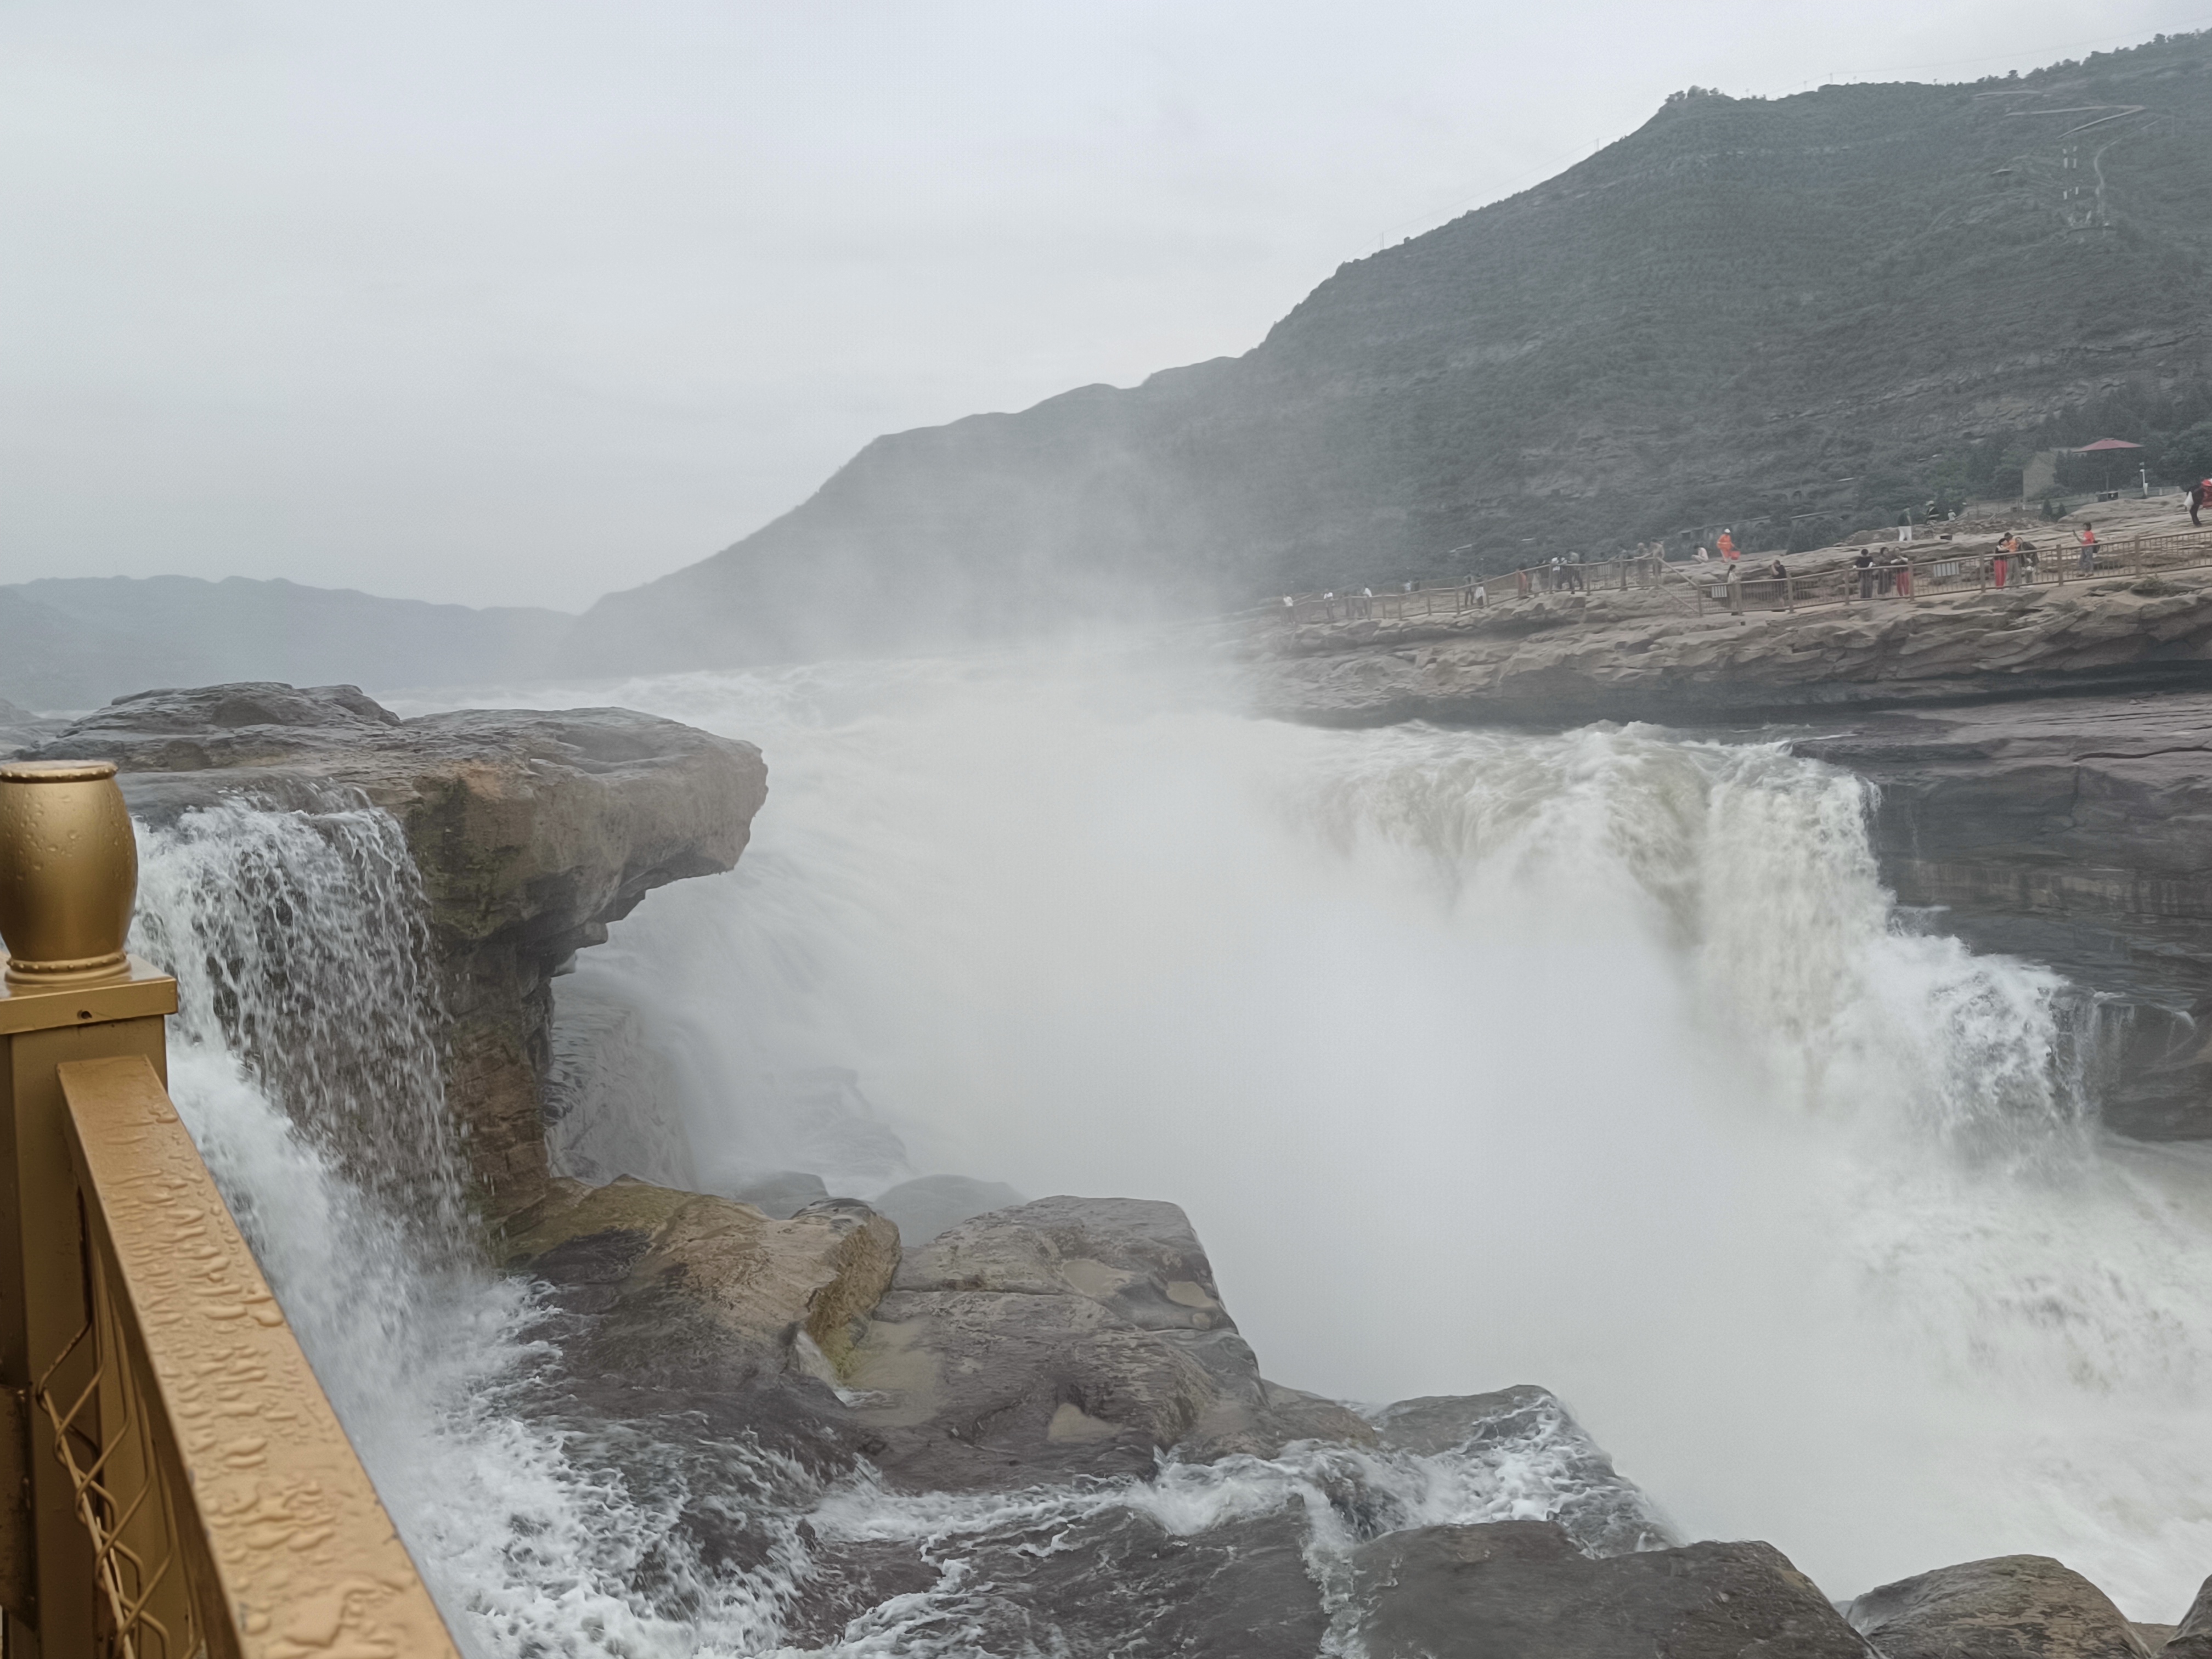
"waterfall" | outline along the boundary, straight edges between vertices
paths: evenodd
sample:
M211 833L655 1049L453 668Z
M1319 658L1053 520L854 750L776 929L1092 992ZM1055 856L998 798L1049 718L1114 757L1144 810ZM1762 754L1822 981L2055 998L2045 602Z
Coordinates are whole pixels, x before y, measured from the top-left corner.
M772 1079L810 1068L845 1067L921 1169L1003 1181L1026 1193L1134 1194L1181 1202L1209 1245L1224 1295L1272 1377L1352 1400L1547 1382L1692 1535L1771 1538L1835 1595L1945 1563L2022 1549L2059 1555L2147 1617L2173 1617L2211 1559L2212 1173L2201 1150L2115 1142L2097 1126L2094 1010L2081 992L2033 963L1973 954L1882 890L1866 830L1867 785L1774 744L1705 742L1633 725L1546 736L1418 726L1334 732L1235 717L1205 692L1007 659L699 675L517 695L515 702L621 702L763 743L775 766L772 797L737 872L656 893L578 967L579 992L637 1012L703 1178L743 1178L781 1107Z
M228 802L186 813L142 846L142 897L131 946L178 977L180 1009L173 1031L189 1065L218 1054L255 1085L303 1139L380 1200L380 1214L412 1218L433 1252L454 1253L465 1237L463 1160L444 1099L443 1013L430 975L422 881L398 823L379 810L337 803L325 811L272 812Z
M705 1650L690 1620L660 1617L627 1592L639 1564L665 1547L673 1520L667 1486L635 1500L623 1474L578 1453L561 1427L532 1410L534 1370L544 1357L529 1295L481 1262L464 1218L462 1163L445 1098L438 1000L429 971L421 882L398 825L380 811L338 803L322 811L273 811L234 803L190 811L161 827L140 826L141 887L131 948L179 977L180 1006L171 1038L171 1091L301 1341L464 1650L478 1659L525 1654L679 1656Z
M2100 1133L2081 994L2033 964L1974 956L1882 892L1866 837L1864 786L1771 744L1704 743L1639 726L1542 736L1431 729L1322 732L1237 718L1167 687L970 663L870 665L532 692L542 706L622 701L763 743L775 788L738 871L654 892L560 988L648 1060L634 1079L572 1078L576 1099L618 1103L634 1084L655 1134L710 1188L794 1164L859 1196L914 1170L1183 1204L1269 1376L1355 1401L1548 1383L1686 1535L1771 1538L1834 1595L1947 1562L2021 1549L2059 1554L2142 1616L2172 1616L2212 1554L2203 1390L2212 1372L2212 1164L2193 1150L2128 1147ZM389 820L343 804L316 813L214 808L143 832L140 949L179 974L173 1091L442 1607L474 1656L770 1654L830 1544L927 1539L944 1582L855 1622L838 1652L957 1653L973 1600L963 1552L1006 1528L1126 1506L1182 1533L1303 1504L1325 1584L1362 1527L1551 1515L1605 1548L1665 1526L1593 1476L1589 1443L1547 1421L1499 1444L1425 1458L1323 1447L1164 1471L1157 1483L973 1498L889 1494L862 1474L826 1484L744 1443L702 1443L665 1425L589 1419L546 1385L559 1346L526 1288L476 1261L463 1226L416 879ZM740 1517L753 1546L740 1566L700 1544L699 1516Z

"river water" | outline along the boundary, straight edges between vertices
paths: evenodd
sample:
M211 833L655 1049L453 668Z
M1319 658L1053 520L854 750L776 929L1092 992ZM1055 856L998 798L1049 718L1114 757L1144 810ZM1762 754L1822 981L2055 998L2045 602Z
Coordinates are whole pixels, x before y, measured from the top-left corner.
M909 1174L957 1173L1046 1193L1164 1197L1182 1205L1209 1247L1224 1297L1272 1378L1356 1401L1547 1384L1686 1536L1767 1538L1838 1597L1926 1567L2008 1552L2057 1554L2142 1618L2175 1619L2212 1562L2212 1161L2101 1134L2082 998L2033 965L1970 955L1929 919L1899 916L1876 879L1856 781L1766 744L1705 743L1637 726L1538 736L1428 728L1328 732L1224 714L1172 679L999 660L864 665L474 694L453 702L638 707L762 744L772 793L738 870L655 892L561 984L562 1000L629 1007L653 1055L652 1109L679 1123L700 1184L729 1190L773 1168L814 1169L863 1198ZM470 1264L462 1240L411 870L374 813L210 814L146 834L142 943L185 974L174 1091L442 1603L477 1654L772 1653L806 1559L799 1519L849 1535L956 1536L992 1510L816 1486L742 1448L592 1441L533 1413L532 1377L546 1362L526 1291ZM1571 1510L1574 1448L1544 1443L1509 1467L1416 1461L1373 1473L1418 1520ZM704 1481L770 1516L780 1553L739 1578L666 1568L675 1504ZM1147 1504L1187 1530L1312 1487L1326 1473L1296 1461L1175 1473L1156 1490L1081 1499ZM848 1632L852 1653L962 1651L937 1604ZM332 1058L303 1073L268 1058L318 1033Z

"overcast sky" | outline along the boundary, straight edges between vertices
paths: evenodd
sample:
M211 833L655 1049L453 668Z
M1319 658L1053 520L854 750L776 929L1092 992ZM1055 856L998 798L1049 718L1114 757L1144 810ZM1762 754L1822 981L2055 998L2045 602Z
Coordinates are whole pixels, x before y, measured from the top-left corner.
M799 501L869 437L1246 349L1335 265L1543 178L1643 123L1668 92L1692 83L1774 94L1835 79L1965 79L2212 23L2212 0L1867 0L1844 7L1752 0L1562 0L1514 6L1382 0L1098 0L1084 6L993 0L0 0L0 582L52 574L242 574L469 603L586 604L706 556Z

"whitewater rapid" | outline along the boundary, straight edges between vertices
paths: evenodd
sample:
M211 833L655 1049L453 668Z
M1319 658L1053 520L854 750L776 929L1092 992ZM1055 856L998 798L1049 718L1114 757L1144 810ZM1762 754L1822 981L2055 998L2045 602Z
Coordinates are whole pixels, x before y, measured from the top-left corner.
M1838 1597L1914 1571L2001 1553L2057 1554L2142 1618L2175 1618L2212 1562L2212 1162L2106 1138L2095 1122L2094 1022L2079 993L2033 965L1975 956L1889 902L1868 848L1863 785L1771 744L1698 742L1637 726L1543 736L1410 728L1332 732L1239 718L1150 682L1003 661L859 665L477 695L457 702L641 708L763 744L772 791L738 870L653 893L561 989L635 1009L703 1186L842 1155L795 1109L788 1079L839 1067L907 1152L902 1169L847 1160L846 1191L945 1171L1049 1192L1168 1198L1189 1212L1231 1310L1272 1378L1358 1401L1547 1384L1687 1536L1767 1538ZM526 1295L469 1263L445 1200L434 1077L413 1092L404 1200L356 1116L363 1072L434 1060L434 1011L416 982L357 1039L378 1054L307 1079L264 1075L251 1019L187 974L175 1091L443 1604L479 1654L772 1652L801 1544L751 1582L641 1590L638 1563L666 1549L674 1489L718 1480L796 1525L957 1534L961 1505L814 1488L735 1448L609 1449L532 1415L537 1346ZM176 957L250 962L206 900L253 846L346 915L417 915L372 813L248 814L148 831L144 933ZM1389 1474L1419 1519L1492 1518L1568 1501L1541 1477L1412 1465ZM1290 1465L1183 1472L1147 1495L1191 1528L1321 1474ZM420 961L404 920L338 953ZM891 1627L852 1633L854 1652L932 1650Z

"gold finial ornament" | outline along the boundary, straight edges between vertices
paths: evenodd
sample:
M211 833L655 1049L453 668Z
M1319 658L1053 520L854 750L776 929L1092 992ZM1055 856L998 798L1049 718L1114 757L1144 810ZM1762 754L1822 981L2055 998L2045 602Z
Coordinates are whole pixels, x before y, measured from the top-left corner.
M9 952L5 979L13 986L58 988L125 978L131 973L124 946L136 897L137 862L135 836L112 763L85 761L0 762L0 935Z

